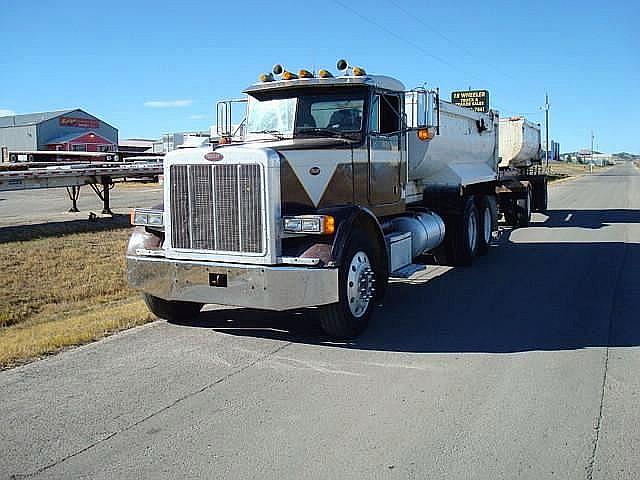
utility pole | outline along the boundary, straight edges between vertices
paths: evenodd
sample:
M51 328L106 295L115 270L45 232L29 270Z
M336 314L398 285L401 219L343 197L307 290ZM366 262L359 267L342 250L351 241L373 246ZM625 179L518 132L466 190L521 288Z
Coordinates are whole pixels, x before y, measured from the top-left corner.
M549 108L548 93L545 93L545 128L546 134L545 132L546 138L545 158L546 166L546 172L549 168Z
M594 133L592 129L591 134L591 163L594 164L595 164L594 157Z

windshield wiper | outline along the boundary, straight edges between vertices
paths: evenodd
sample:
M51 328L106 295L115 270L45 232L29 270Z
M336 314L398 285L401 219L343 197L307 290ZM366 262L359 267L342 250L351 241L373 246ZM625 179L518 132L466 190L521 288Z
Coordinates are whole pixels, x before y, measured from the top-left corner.
M284 140L286 138L282 133L277 130L261 130L257 131L250 131L247 133L262 134L269 134L280 140Z
M310 134L314 136L327 136L344 139L353 140L352 138L345 133L338 131L326 128L304 128L298 130L297 134ZM356 131L352 133L357 133Z

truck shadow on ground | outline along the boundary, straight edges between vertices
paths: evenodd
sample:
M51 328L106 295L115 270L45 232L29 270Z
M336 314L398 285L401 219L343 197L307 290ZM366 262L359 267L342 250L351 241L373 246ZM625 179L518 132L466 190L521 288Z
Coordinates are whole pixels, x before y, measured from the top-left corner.
M560 209L546 211L546 218L541 215L534 215L531 226L542 227L574 227L592 229L596 229L615 224L636 224L640 223L640 211L632 209L615 209L593 210L567 210Z
M97 217L90 219L77 219L65 221L49 222L34 224L0 227L0 243L26 241L38 238L43 238L54 237L66 234L92 232L110 230L127 228L131 228L130 219L129 215L120 214L116 214L112 217Z
M422 280L402 280L389 286L384 306L377 308L368 329L358 338L347 342L331 341L321 330L313 311L268 312L243 309L204 311L189 326L212 329L224 334L271 339L336 348L425 353L513 353L538 350L543 351L569 350L606 346L623 347L640 346L640 324L637 320L637 307L640 303L640 244L616 242L599 243L583 242L526 243L510 239L511 230L503 230L503 235L485 257L478 258L471 268L426 267L438 275ZM585 227L613 222L638 223L637 215L625 210L602 210L576 216ZM551 211L549 226L555 226L556 220L576 211Z

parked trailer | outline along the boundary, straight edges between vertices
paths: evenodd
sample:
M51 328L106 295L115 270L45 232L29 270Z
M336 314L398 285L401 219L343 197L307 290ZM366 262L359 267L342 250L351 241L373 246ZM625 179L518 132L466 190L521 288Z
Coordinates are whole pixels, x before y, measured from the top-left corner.
M497 226L498 206L508 216L519 209L524 191L531 199L529 171L513 173L499 170L499 114L493 111L479 112L441 100L438 90L419 89L407 91L401 82L388 76L371 75L340 60L338 77L323 69L315 75L303 69L296 75L278 66L247 88L245 135L241 142L232 141L230 102L223 102L226 116L216 124L228 126L221 136L227 145L170 152L165 159L164 209L137 209L133 215L135 229L126 252L130 284L141 291L150 310L162 318L177 320L195 316L206 303L276 310L313 307L326 333L339 338L352 337L364 330L377 302L382 300L390 276L403 276L427 253L446 265L470 265L476 256L486 254Z
M115 180L128 178L155 177L163 173L162 163L154 163L110 164L93 164L89 163L33 168L29 168L25 165L4 165L14 169L0 170L0 191L7 191L33 189L66 187L72 204L70 211L78 212L77 203L81 186L89 185L103 202L103 214L112 214L110 207L110 192Z

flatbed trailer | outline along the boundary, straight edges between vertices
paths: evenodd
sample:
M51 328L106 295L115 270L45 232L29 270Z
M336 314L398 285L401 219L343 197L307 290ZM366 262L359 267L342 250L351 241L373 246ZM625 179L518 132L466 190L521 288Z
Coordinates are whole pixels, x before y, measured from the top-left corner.
M40 167L32 168L23 164L3 164L7 170L0 170L0 191L9 191L48 188L66 188L72 203L71 212L78 212L77 202L81 187L88 184L103 202L102 214L111 214L109 191L117 181L123 181L128 178L155 177L163 173L163 163L136 163L128 164L118 163L88 163L49 167Z

